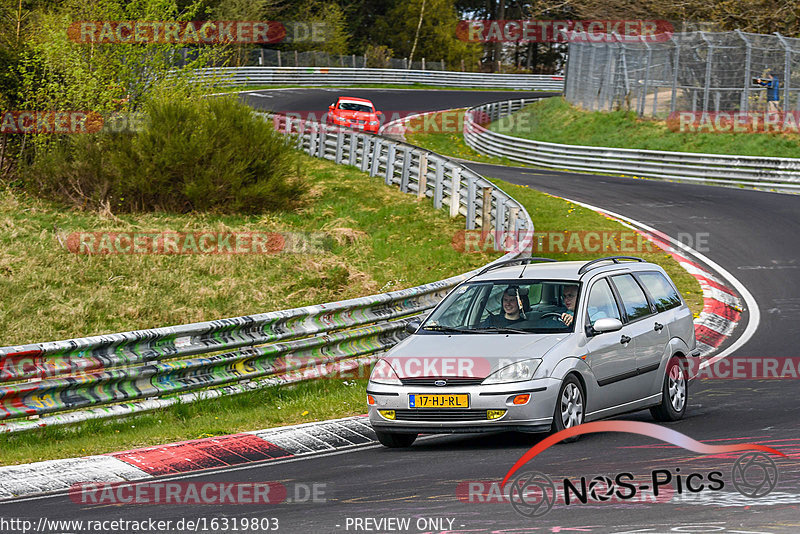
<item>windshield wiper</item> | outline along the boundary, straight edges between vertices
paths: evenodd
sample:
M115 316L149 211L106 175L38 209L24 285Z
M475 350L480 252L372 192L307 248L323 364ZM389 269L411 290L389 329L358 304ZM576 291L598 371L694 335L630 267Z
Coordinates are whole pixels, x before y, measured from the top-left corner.
M471 329L460 327L454 327L442 325L431 325L422 328L422 330L437 331L443 331L456 332L461 333L474 331Z
M474 332L491 332L504 333L525 334L529 334L530 332L518 329L511 328L505 327L500 327L492 326L490 327L479 328L471 330Z

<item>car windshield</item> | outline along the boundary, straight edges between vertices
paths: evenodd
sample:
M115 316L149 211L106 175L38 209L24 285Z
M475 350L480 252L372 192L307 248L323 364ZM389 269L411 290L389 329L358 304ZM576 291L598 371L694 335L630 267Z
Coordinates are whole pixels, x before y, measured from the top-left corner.
M477 334L492 333L559 333L572 332L575 322L565 315L574 317L580 286L578 282L555 280L506 280L504 281L474 282L462 285L448 295L444 301L423 324L419 333Z
M372 109L370 106L362 104L346 102L341 102L339 108L339 109L344 110L360 112L371 113Z

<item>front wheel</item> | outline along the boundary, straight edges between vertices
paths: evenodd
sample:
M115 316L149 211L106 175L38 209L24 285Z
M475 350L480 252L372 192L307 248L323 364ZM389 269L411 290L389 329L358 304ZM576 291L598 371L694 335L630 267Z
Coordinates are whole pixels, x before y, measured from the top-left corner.
M390 448L405 448L411 446L417 437L417 434L411 433L392 433L375 430L379 442L383 445Z
M562 384L556 403L551 431L553 433L582 424L584 420L585 408L585 396L580 383L574 375L569 375ZM561 441L565 443L570 443L578 440L580 436L574 436Z
M656 421L663 422L675 421L682 419L686 411L688 400L688 396L687 375L682 360L677 357L672 357L668 363L662 387L662 394L661 403L657 406L650 408L651 414Z

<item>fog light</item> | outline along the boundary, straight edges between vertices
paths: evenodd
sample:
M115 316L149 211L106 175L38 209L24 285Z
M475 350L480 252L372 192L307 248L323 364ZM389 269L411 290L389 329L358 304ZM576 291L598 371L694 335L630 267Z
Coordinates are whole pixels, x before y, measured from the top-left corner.
M396 419L396 415L395 410L379 410L379 412L383 417L387 419L394 420Z
M372 406L376 404L376 402L373 396L371 395L367 395L367 399L368 405Z
M516 395L513 400L513 404L516 405L522 405L526 404L529 400L530 398L530 394L519 394L521 395Z
M505 414L507 410L487 410L487 419L491 420L500 418L501 417Z

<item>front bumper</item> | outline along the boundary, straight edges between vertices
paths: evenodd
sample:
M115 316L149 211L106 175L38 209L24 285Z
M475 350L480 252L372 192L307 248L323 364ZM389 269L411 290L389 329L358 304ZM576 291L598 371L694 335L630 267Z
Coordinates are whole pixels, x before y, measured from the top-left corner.
M375 398L376 404L369 407L369 420L374 428L385 431L415 433L453 433L510 431L537 432L545 431L550 428L561 382L556 379L547 378L507 384L445 387L417 386L392 386L370 382L366 392ZM469 394L469 408L456 410L421 408L409 408L409 394L458 394ZM515 395L530 393L530 400L525 405L514 405L512 401ZM485 417L487 410L506 410L505 414L495 420ZM397 419L389 419L380 414L378 410L395 410Z

